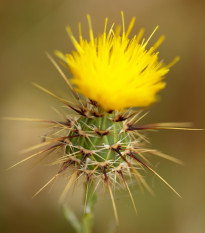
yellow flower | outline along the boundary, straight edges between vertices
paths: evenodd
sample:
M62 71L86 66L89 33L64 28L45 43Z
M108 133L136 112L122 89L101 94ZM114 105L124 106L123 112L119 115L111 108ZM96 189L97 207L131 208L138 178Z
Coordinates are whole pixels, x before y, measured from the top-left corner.
M79 23L79 42L75 39L69 27L67 29L68 33L76 49L72 54L63 55L60 51L56 52L58 56L66 62L73 76L72 81L75 85L77 91L90 99L96 101L104 110L122 110L129 107L145 107L156 101L156 93L165 87L165 83L163 81L164 76L168 73L169 69L178 59L178 57L173 60L169 65L165 65L161 62L159 62L157 49L164 39L162 35L155 44L149 49L146 48L149 41L157 28L157 26L150 37L146 40L142 38L144 30L142 29L131 39L129 39L129 35L136 19L133 17L126 32L125 30L123 11L122 14L122 34L120 33L120 29L119 25L114 31L114 23L107 34L106 30L108 18L105 21L104 34L94 37L92 29L90 16L87 15L89 25L90 41L84 40L81 33L81 26Z

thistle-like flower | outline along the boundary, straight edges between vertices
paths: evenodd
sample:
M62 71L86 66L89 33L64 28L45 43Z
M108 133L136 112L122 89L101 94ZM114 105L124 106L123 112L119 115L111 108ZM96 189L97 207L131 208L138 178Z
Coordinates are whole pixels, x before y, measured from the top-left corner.
M88 191L89 184L92 183L95 187L94 192L101 183L105 189L107 186L112 201L116 219L118 219L112 188L116 185L124 183L129 193L135 209L135 204L127 180L133 177L143 186L151 192L152 192L140 171L143 169L149 170L157 176L178 195L179 195L160 175L155 172L147 160L146 155L150 154L168 159L175 162L180 163L180 161L172 157L162 153L154 149L146 148L147 139L143 134L144 130L180 128L184 126L168 123L140 125L140 121L144 116L141 109L151 104L157 100L156 93L165 87L163 80L169 69L178 60L178 56L170 64L166 65L163 62L159 61L157 49L164 39L162 35L151 48L147 50L147 45L157 28L157 26L153 32L147 40L142 39L144 30L142 28L138 34L129 40L129 35L134 24L135 18L132 19L127 30L125 30L123 12L122 15L122 33L119 25L114 30L114 23L107 33L107 17L105 21L104 33L95 38L92 29L90 15L87 16L88 20L90 37L89 41L83 39L81 32L81 26L79 23L79 42L73 35L70 28L66 28L76 50L70 54L64 54L56 50L57 56L62 60L69 69L73 76L70 82L55 61L48 55L49 58L60 73L70 89L73 95L73 102L71 103L54 94L46 89L36 84L37 87L64 103L67 108L72 110L74 113L64 117L64 121L40 120L35 120L53 125L54 131L45 137L46 141L30 149L40 148L44 146L49 146L30 156L16 164L20 163L49 151L57 149L61 149L60 157L53 164L60 166L56 174L45 186L40 189L38 193L49 184L62 174L71 174L60 200L64 200L70 187L78 181L80 177L84 177Z

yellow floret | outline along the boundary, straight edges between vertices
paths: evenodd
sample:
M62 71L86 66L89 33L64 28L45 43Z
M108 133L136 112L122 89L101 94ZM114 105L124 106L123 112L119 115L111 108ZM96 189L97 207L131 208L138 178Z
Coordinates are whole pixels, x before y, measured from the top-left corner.
M106 33L107 21L106 17L104 32L103 34L95 38L93 34L90 17L88 14L90 41L84 40L81 34L81 26L79 23L79 31L80 37L78 42L73 35L69 27L67 29L68 33L76 49L73 53L64 55L57 51L57 55L67 63L70 70L73 75L72 82L75 86L77 91L90 99L96 101L104 110L122 110L129 107L145 107L156 101L156 93L165 87L165 83L162 81L165 75L169 71L169 67L179 59L177 58L169 65L165 65L158 60L158 52L155 52L164 39L162 35L155 44L148 50L146 50L146 46L157 28L154 31L148 39L148 40L143 39L140 44L144 29L141 29L137 36L135 36L131 39L128 38L130 32L134 24L135 18L132 19L126 33L124 26L124 18L122 12L122 18L123 30L121 36L119 27L114 31L112 26L108 33Z

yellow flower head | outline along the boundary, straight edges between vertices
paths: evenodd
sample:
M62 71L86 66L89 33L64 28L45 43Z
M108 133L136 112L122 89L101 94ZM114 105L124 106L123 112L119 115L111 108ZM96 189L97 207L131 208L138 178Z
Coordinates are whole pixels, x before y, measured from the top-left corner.
M142 29L131 39L128 38L135 21L133 17L126 32L125 30L123 13L122 12L122 32L121 34L119 25L114 31L114 23L107 34L107 17L105 21L104 33L95 38L92 29L90 15L87 16L89 25L90 41L84 40L81 33L81 26L79 23L79 42L75 39L69 27L67 29L68 33L76 49L72 54L63 55L60 51L56 54L67 63L70 70L73 75L72 82L76 87L77 91L90 99L96 101L104 110L122 110L129 107L145 107L156 101L156 93L165 87L165 83L162 81L165 75L169 70L170 66L174 64L178 59L178 56L170 65L165 65L161 62L159 62L157 49L164 39L162 35L155 44L150 49L146 49L148 43L157 28L157 26L153 32L147 40L143 39L141 40L144 30Z

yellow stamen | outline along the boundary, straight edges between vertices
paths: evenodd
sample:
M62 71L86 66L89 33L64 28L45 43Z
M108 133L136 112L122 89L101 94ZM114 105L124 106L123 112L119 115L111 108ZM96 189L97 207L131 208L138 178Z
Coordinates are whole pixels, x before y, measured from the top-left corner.
M139 42L141 39L145 31L145 29L143 28L141 28L135 40L137 44L138 42L139 44Z
M82 40L83 42L82 36L81 23L78 24L79 28L79 35L80 45L82 45Z
M176 57L171 61L173 62L171 62L166 66L169 68L176 64L180 59L180 57L176 56L178 57Z
M105 45L106 37L106 32L108 20L108 18L105 19L104 31L103 40L103 41Z
M134 16L131 20L131 21L126 32L125 37L128 37L134 25L136 19Z
M73 43L73 44L79 53L82 53L83 51L83 49L82 48L73 35L70 27L66 27L66 30L70 38Z
M160 37L157 41L152 48L153 48L153 52L154 51L161 45L165 38L164 34L163 36Z
M93 45L94 43L94 39L92 27L91 19L89 14L88 13L87 18L89 26L89 29L90 39Z
M122 38L124 38L125 34L125 28L124 15L123 11L121 11L122 22L123 32Z
M146 46L150 40L158 28L160 26L156 26L154 30L145 43Z

